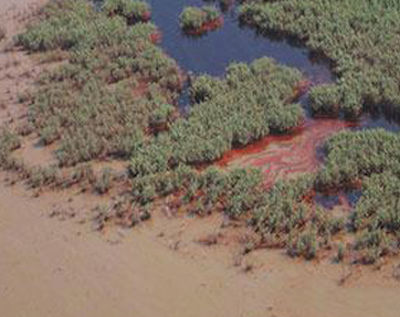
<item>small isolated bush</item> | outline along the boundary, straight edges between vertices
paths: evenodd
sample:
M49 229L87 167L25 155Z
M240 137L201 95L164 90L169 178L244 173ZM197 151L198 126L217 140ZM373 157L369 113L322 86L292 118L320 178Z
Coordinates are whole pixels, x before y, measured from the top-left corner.
M151 15L151 10L150 5L146 1L128 0L105 0L102 8L104 12L111 16L115 15L119 15L125 18L130 25L137 22L146 22L150 19Z
M19 136L8 128L9 127L4 127L0 132L0 167L4 169L20 169L15 165L16 161L11 158L11 152L17 149L21 146L21 141Z
M334 116L339 114L340 100L341 102L339 87L334 84L324 84L326 85L321 85L311 88L310 93L310 104L313 111L314 115L323 115Z
M108 192L112 185L113 172L112 169L108 168L104 168L102 172L95 182L94 187L97 193L102 194L104 194Z
M6 34L6 33L5 29L1 26L0 27L0 40L1 42L4 38L5 40Z
M185 7L181 14L179 18L182 29L191 31L195 31L201 29L205 24L213 22L219 18L220 14L217 9L213 6L205 6L201 7Z
M338 262L342 262L344 260L345 252L345 247L343 243L339 243L337 251L336 260Z

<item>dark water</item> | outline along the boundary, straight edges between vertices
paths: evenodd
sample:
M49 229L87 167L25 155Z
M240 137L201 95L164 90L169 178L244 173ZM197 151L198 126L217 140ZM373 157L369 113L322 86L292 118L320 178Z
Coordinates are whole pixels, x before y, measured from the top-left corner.
M336 193L327 194L325 193L316 193L315 198L314 196L314 201L326 209L332 209L337 206L345 204L349 206L350 208L354 208L357 204L362 195L362 189L353 189L351 190L343 190Z
M181 30L179 24L179 16L185 6L199 6L211 3L200 0L148 0L152 7L152 19L162 32L162 46L167 53L176 60L184 71L190 71L196 74L205 73L215 76L222 76L228 64L234 61L248 63L258 58L265 56L271 57L282 64L300 69L311 82L318 83L330 81L334 79L329 67L329 62L320 59L312 58L306 48L292 45L287 40L275 40L257 34L254 30L244 27L240 27L235 5L223 14L224 22L223 27L199 37L186 36Z

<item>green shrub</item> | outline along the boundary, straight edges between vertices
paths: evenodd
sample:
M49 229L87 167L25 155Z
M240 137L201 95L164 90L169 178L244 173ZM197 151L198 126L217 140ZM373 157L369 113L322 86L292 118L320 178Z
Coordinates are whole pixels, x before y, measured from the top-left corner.
M335 187L346 186L374 173L381 173L384 171L393 171L397 173L400 171L400 164L398 160L400 153L400 139L398 135L381 129L368 130L356 132L347 131L341 132L329 139L326 144L327 157L324 166L318 176L317 183L319 187Z
M174 146L174 157L183 163L194 163L214 160L222 156L224 152L238 145L245 145L268 135L271 129L278 132L286 132L297 126L302 120L304 115L301 106L287 101L293 96L296 84L301 80L301 74L296 70L275 64L273 60L266 58L254 62L249 66L242 63L234 63L228 66L225 79L219 80L213 79L208 76L201 76L193 82L191 93L193 98L198 104L192 108L188 118L184 120L177 120L171 127L170 135ZM260 66L264 62L264 69Z
M332 116L338 115L340 105L341 97L339 90L337 85L331 84L324 84L326 85L321 85L311 88L310 93L310 104L314 114L317 115L328 115Z
M42 75L38 82L37 90L33 93L29 111L30 123L39 134L46 145L59 140L56 156L61 166L67 166L108 156L129 157L136 148L136 137L155 124L170 120L172 111L169 105L174 103L181 88L181 81L177 64L163 53L152 41L152 36L157 30L153 24L139 22L130 27L124 18L117 16L112 17L102 12L95 11L89 2L75 0L50 2L44 9L43 19L18 37L18 43L30 51L61 49L67 51L70 57L68 63ZM128 1L130 8L137 7L137 2ZM140 93L131 93L137 89ZM111 1L104 5L111 6Z
M196 7L185 7L179 17L181 27L185 30L198 30L202 28L206 24L214 21L219 18L220 14L216 8L212 6L204 6L200 8Z
M102 8L104 12L110 15L118 15L122 16L127 19L128 23L131 24L141 21L146 22L150 19L151 13L151 9L148 3L144 1L130 0L105 0Z
M285 0L271 1L249 0L240 5L239 12L242 21L263 31L272 31L293 36L304 42L310 49L326 56L332 61L333 69L338 76L337 84L343 98L339 106L348 118L355 118L360 115L366 103L375 107L380 107L390 105L394 110L398 111L400 104L400 78L399 73L400 58L398 54L392 54L398 47L396 31L400 26L400 9L399 2L389 0L385 1L372 1L356 0L352 1L330 0ZM333 112L329 109L336 105L336 91L329 89L321 91L318 87L313 105L316 112Z

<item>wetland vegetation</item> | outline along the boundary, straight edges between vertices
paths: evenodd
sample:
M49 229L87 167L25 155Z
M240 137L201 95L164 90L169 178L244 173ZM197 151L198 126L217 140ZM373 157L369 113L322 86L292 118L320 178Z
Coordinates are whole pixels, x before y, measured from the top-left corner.
M222 19L221 15L217 9L213 6L208 6L196 7L188 6L190 7L185 7L179 17L180 23L181 28L186 32L191 34L195 34L199 35L217 28L222 24Z
M302 173L290 179L280 179L270 186L266 186L265 177L258 169L241 167L222 169L213 165L227 151L248 145L269 135L287 135L303 125L307 115L298 99L308 85L306 76L296 68L282 65L267 57L258 58L250 63L231 62L222 78L200 73L190 77L189 91L191 107L187 114L181 114L177 106L185 78L177 63L157 45L160 31L150 20L151 8L145 1L107 0L97 9L90 2L75 0L53 0L40 12L40 20L16 38L16 44L31 53L62 55L64 62L41 75L32 90L20 99L29 106L28 120L20 127L3 129L0 140L0 162L3 169L14 170L33 187L63 187L84 184L100 194L108 193L114 181L123 178L129 185L129 190L99 216L102 222L113 221L131 226L150 217L152 209L158 201L172 209L202 215L218 211L253 228L258 237L249 248L264 247L285 248L289 255L310 259L328 254L338 260L361 263L373 263L383 256L397 253L400 246L400 217L399 198L400 170L399 135L382 129L341 132L327 140L324 146L324 161L318 173ZM332 62L338 78L336 82L312 86L308 100L315 116L338 117L341 113L353 119L358 118L365 107L389 107L396 112L400 101L398 55L390 53L397 50L400 7L393 1L325 1L260 1L244 2L239 8L242 21L264 31L273 31L297 37L313 50L326 55ZM23 137L33 133L38 134L42 146L54 146L56 165L30 168L11 154L19 148ZM344 215L339 216L315 202L315 194L334 193L350 189L361 190L360 197ZM220 17L218 9L207 7L187 7L176 21L184 29L197 31ZM129 172L121 176L106 168L97 175L90 164L106 159L119 159L129 162Z
M400 28L400 3L392 0L377 1L373 0L338 1L322 0L282 0L274 1L252 0L244 3L240 8L240 14L243 22L253 26L262 31L273 32L295 37L306 44L312 50L326 56L333 62L333 69L338 76L336 92L331 89L325 91L325 98L326 102L324 109L319 106L314 109L327 112L326 106L334 107L328 112L335 112L337 105L335 101L339 98L339 108L349 117L358 117L362 111L364 104L373 107L384 107L389 106L397 112L400 105L400 83L399 54L392 53L399 50L398 32ZM321 94L320 88L316 94Z

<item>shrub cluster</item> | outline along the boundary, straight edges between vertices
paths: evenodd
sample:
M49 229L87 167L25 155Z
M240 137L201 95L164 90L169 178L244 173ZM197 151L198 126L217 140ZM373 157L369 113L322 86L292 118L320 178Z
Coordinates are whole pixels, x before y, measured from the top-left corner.
M253 223L257 232L261 234L263 244L268 247L273 247L286 248L288 253L292 256L302 256L308 259L315 257L319 249L328 248L332 247L332 236L344 229L345 219L333 217L325 210L312 204L314 181L314 176L310 175L303 175L293 181L285 180L278 181L266 195L265 204L260 208L254 210L253 217Z
M334 62L334 70L340 76L337 84L341 94L340 107L348 117L355 117L360 114L364 105L377 107L390 105L397 112L400 108L400 56L391 52L398 50L397 31L400 27L400 5L398 1L386 0L382 1L366 0L343 1L339 0L283 0L273 1L251 0L244 3L240 8L240 14L243 21L265 31L273 31L294 36L303 41L308 47L317 52L321 52ZM318 94L326 93L324 100L325 107L331 106L337 97L335 92L329 88L323 92L319 89ZM320 102L315 102L317 112L321 109Z
M263 199L264 188L262 184L262 175L258 170L248 169L235 169L231 171L223 171L217 168L213 167L208 168L201 173L186 165L180 165L175 168L164 171L160 171L140 177L133 178L133 198L142 205L146 205L154 201L156 198L168 196L172 194L174 198L171 204L173 208L185 207L190 212L198 214L206 214L216 210L222 211L232 217L239 217L243 215L260 204Z
M351 186L362 183L362 194L348 220L351 230L358 234L354 247L360 254L359 260L366 263L372 263L382 256L397 253L400 246L400 202L399 198L400 172L400 163L398 159L400 154L400 135L379 129L354 132L342 132L330 139L326 144L327 156L325 164L317 176L316 187L341 188Z
M144 1L132 0L105 0L102 7L103 11L111 16L115 15L119 15L123 17L127 20L128 24L132 24L138 22L146 22L150 19L151 15L151 9L148 3Z
M272 132L285 133L296 127L302 122L304 114L301 106L292 102L297 86L300 82L302 77L299 71L283 66L278 65L272 60L268 58L262 58L249 65L241 63L234 63L228 66L225 79L218 79L205 75L194 80L191 90L192 98L195 102L187 118L181 118L172 123L168 132L153 140L141 151L136 152L131 161L136 174L147 173L148 169L157 170L164 170L171 166L179 164L195 164L214 161L219 158L227 151L236 146L243 146L268 135Z
M220 14L218 10L213 6L193 7L185 7L179 17L180 23L181 28L186 31L192 32L196 32L201 33L213 28L210 24L215 24L220 18Z
M339 109L341 102L341 98L339 90L337 85L333 84L326 84L322 85L316 86L310 89L310 104L314 115L323 116L337 116L339 113Z
M388 132L382 129L367 130L354 132L348 131L341 132L334 136L328 140L325 147L327 154L326 160L324 166L319 173L317 181L319 187L341 187L353 184L362 180L365 176L386 171L391 171L395 174L400 173L400 162L398 158L400 157L400 138L397 134Z
M223 153L235 146L243 146L268 135L272 132L284 133L299 125L303 119L303 111L300 105L292 103L296 88L302 77L299 71L279 65L269 58L261 58L248 65L241 63L234 63L228 66L225 78L221 80L216 80L207 76L202 76L195 80L191 91L192 99L198 101L191 109L189 116L186 120L178 120L171 128L170 135L174 145L174 155L176 160L188 163L211 161L221 157Z
M152 36L157 30L153 24L139 22L129 27L126 20L118 15L109 15L112 4L119 8L135 8L145 6L141 2L129 1L108 1L103 5L109 10L97 12L89 2L73 0L51 2L43 10L44 19L17 38L17 42L29 51L51 51L60 48L69 54L69 61L53 71L43 74L38 82L38 87L31 100L29 116L31 122L46 145L60 139L60 144L56 152L60 166L66 166L107 156L128 157L134 149L137 141L144 137L144 132L149 130L151 125L157 125L171 119L172 106L181 88L181 81L178 67L175 61L166 56L152 41ZM138 9L133 12L142 12Z

